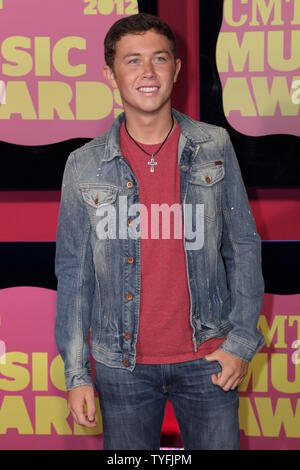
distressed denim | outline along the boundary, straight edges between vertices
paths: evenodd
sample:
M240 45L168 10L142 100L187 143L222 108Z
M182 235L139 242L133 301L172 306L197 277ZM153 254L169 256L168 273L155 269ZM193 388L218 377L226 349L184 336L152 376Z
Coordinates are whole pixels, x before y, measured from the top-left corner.
M136 347L139 324L141 275L140 238L110 238L102 239L97 236L97 210L101 207L112 205L116 207L121 196L127 196L128 205L139 203L139 186L133 171L121 154L119 139L120 124L124 119L124 112L114 122L109 132L92 140L69 155L64 172L57 230L55 270L58 281L55 323L55 341L64 362L66 387L68 391L77 386L92 384L90 351L95 360L113 368L127 369L132 372L136 365ZM178 147L178 159L180 175L180 199L184 221L186 204L204 204L204 246L196 250L188 249L185 236L184 241L187 276L190 299L190 319L194 349L210 338L226 336L222 349L249 362L257 351L265 344L264 338L257 326L264 290L264 283L261 266L261 242L250 207L237 159L227 131L223 128L196 121L172 108L174 115L180 124L181 132ZM87 339L90 330L90 347Z
M112 368L95 361L95 383L99 398L103 427L103 450L110 450L159 450L161 431L167 399L171 402L179 427L183 446L185 450L239 450L240 444L238 407L239 403L238 388L226 392L220 387L212 383L211 375L222 370L218 361L209 362L205 358L186 362L170 364L137 364L133 372L119 368Z

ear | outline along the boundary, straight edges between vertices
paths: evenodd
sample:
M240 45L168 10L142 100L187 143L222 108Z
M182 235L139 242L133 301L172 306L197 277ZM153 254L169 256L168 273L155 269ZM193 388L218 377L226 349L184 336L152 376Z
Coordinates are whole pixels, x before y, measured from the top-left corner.
M176 83L181 67L181 61L180 59L176 59L175 66L175 71L174 78L173 82Z
M108 65L104 65L103 68L103 75L107 82L115 89L119 88L116 80L115 75L113 71Z

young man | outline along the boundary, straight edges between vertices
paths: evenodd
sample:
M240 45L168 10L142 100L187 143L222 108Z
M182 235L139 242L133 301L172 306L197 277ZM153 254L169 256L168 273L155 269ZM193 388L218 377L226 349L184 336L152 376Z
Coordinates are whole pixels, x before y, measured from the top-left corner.
M175 39L169 27L157 17L140 14L119 20L110 28L105 40L105 76L112 87L120 91L125 112L116 119L108 133L92 140L69 156L64 173L57 236L56 269L58 284L55 336L58 349L64 361L69 408L76 422L87 427L95 426L95 401L87 337L91 327L90 345L95 364L95 384L99 397L103 423L104 449L159 449L161 428L167 399L172 403L185 449L239 449L238 386L246 375L249 362L265 341L257 326L264 288L260 255L261 243L250 208L237 160L225 129L196 121L171 108L171 91L180 71L181 63L177 57ZM162 213L162 235L156 211L159 206ZM168 220L170 230L163 230Z

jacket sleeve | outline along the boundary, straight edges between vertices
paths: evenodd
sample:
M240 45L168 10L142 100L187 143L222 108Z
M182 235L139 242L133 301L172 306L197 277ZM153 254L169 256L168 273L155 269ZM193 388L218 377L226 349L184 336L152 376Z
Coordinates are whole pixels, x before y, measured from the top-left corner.
M64 363L65 380L67 390L83 385L92 385L90 357L90 352L87 339L90 326L92 302L94 287L94 274L93 259L90 241L90 225L88 215L80 192L75 165L75 154L71 153L67 160L63 176L61 198L58 220L55 262L55 273L58 281L54 332L56 345Z
M264 282L261 263L261 242L251 210L236 155L228 134L226 130L222 128L224 147L224 156L225 176L223 184L222 203L222 216L223 226L221 252L225 265L227 276L227 282L231 299L231 310L228 318L233 328L220 348L249 362L250 362L256 352L260 350L265 343L264 337L257 327L264 291Z

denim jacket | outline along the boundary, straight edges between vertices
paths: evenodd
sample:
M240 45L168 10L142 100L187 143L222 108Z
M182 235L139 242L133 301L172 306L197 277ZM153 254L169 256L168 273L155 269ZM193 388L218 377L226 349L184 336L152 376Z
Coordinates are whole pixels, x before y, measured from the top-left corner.
M58 281L55 323L55 342L64 362L66 390L82 385L92 385L90 352L95 360L111 367L122 368L133 371L136 361L136 347L139 325L141 273L140 238L98 238L97 233L97 211L99 207L116 206L122 196L127 196L128 205L139 203L139 186L133 171L121 154L119 141L120 125L125 116L123 112L114 122L109 132L92 140L69 155L64 172L57 230L55 270ZM172 108L181 130L178 148L178 159L180 175L180 197L184 220L184 205L204 204L204 245L198 249L188 249L185 236L184 241L188 287L190 298L190 319L194 349L210 338L226 336L222 349L249 362L257 351L265 344L264 338L257 326L264 290L264 283L261 267L261 242L248 201L247 195L236 156L227 131L223 128L196 121Z

